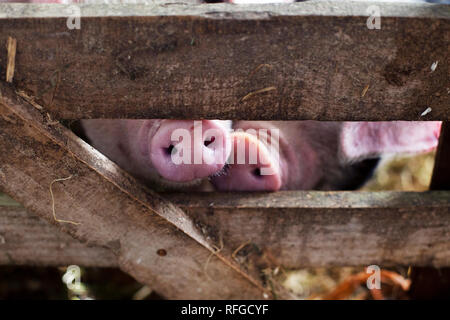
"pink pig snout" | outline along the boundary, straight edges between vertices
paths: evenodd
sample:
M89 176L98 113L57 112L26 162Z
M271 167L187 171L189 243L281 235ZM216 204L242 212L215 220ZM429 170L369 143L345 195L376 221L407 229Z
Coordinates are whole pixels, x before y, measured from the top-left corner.
M279 155L275 155L274 150L262 142L254 135L242 132L236 132L231 134L232 145L232 149L227 170L222 174L213 177L212 182L217 189L221 191L276 191L280 189L282 184Z
M197 121L167 120L162 123L153 136L150 141L150 160L160 175L167 180L178 182L187 182L207 177L222 169L230 152L230 140L229 133L226 127L220 125L217 121L209 120Z

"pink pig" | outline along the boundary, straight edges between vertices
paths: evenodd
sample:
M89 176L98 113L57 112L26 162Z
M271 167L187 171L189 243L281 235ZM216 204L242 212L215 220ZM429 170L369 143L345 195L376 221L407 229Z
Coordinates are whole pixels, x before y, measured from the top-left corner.
M186 120L165 120L161 119L137 120L118 120L94 119L81 121L84 132L91 144L123 168L138 178L154 186L176 188L192 186L200 183L202 179L221 171L230 153L230 138L229 134L231 122L220 120L204 120L200 121Z
M385 154L422 152L430 150L437 146L441 122L340 122L290 121L236 121L232 128L245 131L229 134L230 121L208 120L201 121L152 119L148 120L85 120L81 122L87 137L95 147L136 177L155 186L184 187L193 185L210 176L214 185L218 190L233 191L270 191L296 189L356 189L367 179L378 163L378 158ZM0 0L4 2L64 3L102 2L86 0ZM294 2L290 0L228 0L233 3L261 3ZM223 169L231 151L231 156Z
M263 191L319 189L325 190L354 189L363 184L372 173L378 162L378 158L386 154L403 153L415 153L429 151L437 147L441 122L328 122L306 121L236 121L232 128L245 131L232 133L232 156L223 174L215 176L212 181L216 188L223 191ZM237 159L238 149L245 150L244 161ZM261 140L261 133L265 136Z

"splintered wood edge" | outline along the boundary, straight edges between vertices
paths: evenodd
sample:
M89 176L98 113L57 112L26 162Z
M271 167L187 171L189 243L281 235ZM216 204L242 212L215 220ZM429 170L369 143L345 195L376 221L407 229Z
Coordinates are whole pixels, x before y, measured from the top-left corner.
M6 81L11 83L13 80L15 69L15 65L16 51L17 43L16 39L12 38L13 37L8 37L7 44L7 49L8 55L7 60L6 77Z

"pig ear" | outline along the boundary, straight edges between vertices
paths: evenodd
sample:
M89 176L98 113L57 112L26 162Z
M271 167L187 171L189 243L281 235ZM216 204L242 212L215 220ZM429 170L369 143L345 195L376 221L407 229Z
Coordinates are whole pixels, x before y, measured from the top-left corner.
M437 147L440 132L441 122L418 122L395 121L391 122L344 122L340 138L340 155L345 162L353 162L367 158L374 158L384 154L407 153L417 153L430 151Z

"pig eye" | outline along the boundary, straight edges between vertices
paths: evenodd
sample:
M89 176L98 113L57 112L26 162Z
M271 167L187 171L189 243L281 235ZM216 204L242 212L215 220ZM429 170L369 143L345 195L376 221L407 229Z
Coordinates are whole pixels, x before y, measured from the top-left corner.
M206 147L215 141L215 137L214 136L210 138L209 137L209 141L208 139L204 141L204 146Z
M257 168L253 170L252 174L258 178L262 177L261 173L261 169L259 168Z

